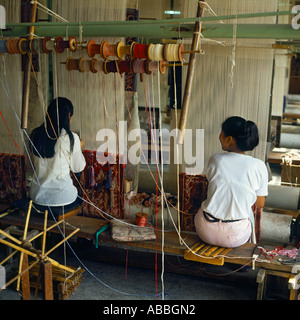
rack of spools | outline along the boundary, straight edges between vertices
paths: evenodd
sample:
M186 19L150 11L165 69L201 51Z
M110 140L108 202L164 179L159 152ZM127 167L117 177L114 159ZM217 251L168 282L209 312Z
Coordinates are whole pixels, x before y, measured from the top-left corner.
M180 62L183 66L183 56L185 52L183 44L142 44L135 42L128 44L124 44L121 40L115 44L110 44L105 40L98 44L93 40L83 43L79 43L73 35L67 39L60 36L53 38L46 37L29 40L27 38L0 40L0 53L17 54L25 54L29 53L36 54L56 52L56 53L61 54L67 49L74 52L80 49L85 49L90 59L68 57L65 63L67 71L76 70L80 72L89 72L96 73L100 71L106 74L111 73L126 73L139 74L141 73L150 74L154 71L158 71L162 74L166 72L166 67L171 66L170 62ZM95 58L98 54L101 60Z

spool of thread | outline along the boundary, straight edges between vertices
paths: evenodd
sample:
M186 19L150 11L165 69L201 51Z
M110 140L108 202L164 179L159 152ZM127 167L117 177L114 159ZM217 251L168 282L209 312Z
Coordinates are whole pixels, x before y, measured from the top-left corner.
M133 57L136 59L147 59L148 57L148 45L144 44L141 44L135 43L133 47Z
M48 37L44 37L43 42L43 50L46 54L50 54L51 51L54 50L55 42L54 44L54 40L53 42L52 39Z
M98 60L94 59L90 59L86 60L83 58L81 60L80 58L79 65L79 71L84 72L91 72L95 73L97 72L96 69L93 68L93 63Z
M67 57L66 64L66 69L69 71L75 70L79 70L79 59L75 59L70 57L68 59Z
M87 50L88 56L93 58L96 54L100 54L101 50L100 49L101 45L97 44L96 43L94 40L89 40L87 47Z
M118 62L114 60L112 61L107 60L106 62L105 60L103 67L103 72L106 74L111 73L115 73L117 72L117 68L116 63Z
M141 227L145 227L147 226L147 222L148 214L143 212L139 213L136 213L135 223L136 225Z
M21 38L19 41L18 46L19 44L19 51L22 53L20 54L25 54L31 52L30 45L30 41L25 38Z
M8 40L0 40L0 53L7 53L6 42Z
M8 53L13 54L18 54L20 53L19 46L19 39L8 39L6 43L6 48Z
M58 53L62 53L65 49L70 49L72 52L76 51L77 45L76 38L73 36L70 37L69 40L64 40L61 36L57 36L55 40L55 44L56 44L55 48Z
M41 39L33 39L29 41L29 45L31 53L34 54L42 53L44 52L43 47L43 40Z
M133 55L133 47L135 43L136 42L133 42L129 45L130 44L126 45L125 46L123 42L119 42L119 46L117 48L117 55L119 59L121 59L126 55L132 57Z
M66 67L68 71L77 70L81 72L91 72L95 73L100 69L101 71L101 64L100 67L96 65L97 60L95 59L91 59L87 60L82 57L83 58L77 59L76 59L69 57L66 61Z
M164 60L169 61L182 61L183 59L183 54L184 48L182 44L166 44L164 47Z
M154 61L146 60L145 67L145 68L147 74L151 74L153 71L157 71L159 70L161 74L164 74L166 70L166 62L161 60L162 61Z
M132 73L136 74L140 74L145 72L145 62L146 60L137 59L132 61Z
M120 74L125 73L131 73L132 69L131 71L131 61L127 60L122 60L124 61L120 61L118 64Z
M117 47L121 48L119 47L125 44L122 42L117 43L119 44L110 44L105 40L104 39L101 43L100 48L100 54L103 59L107 59L112 56L118 56L117 53Z
M150 44L148 50L148 56L149 60L156 61L164 60L164 45L162 44Z
M101 71L103 70L102 63L103 62L96 60L98 59L92 59L92 61L91 68L93 73L98 73L96 72Z

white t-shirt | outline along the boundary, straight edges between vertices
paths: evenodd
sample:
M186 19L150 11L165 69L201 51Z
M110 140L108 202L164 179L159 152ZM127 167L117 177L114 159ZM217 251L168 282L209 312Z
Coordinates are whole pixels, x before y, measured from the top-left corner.
M232 152L215 154L211 157L208 164L207 176L208 182L208 191L207 198L201 205L202 209L217 218L223 220L234 220L247 218L251 217L252 211L251 207L256 202L257 196L268 196L268 174L266 166L264 162L260 160L247 155L240 154Z
M33 178L30 191L30 198L36 203L40 205L58 206L70 204L76 200L78 192L72 181L70 174L70 166L72 171L76 173L81 172L84 168L86 164L85 159L82 153L79 136L73 132L74 142L73 152L70 151L70 139L65 129L62 129L61 134L55 145L55 155L51 158L41 158L34 155L34 165L38 180L37 182L35 174Z

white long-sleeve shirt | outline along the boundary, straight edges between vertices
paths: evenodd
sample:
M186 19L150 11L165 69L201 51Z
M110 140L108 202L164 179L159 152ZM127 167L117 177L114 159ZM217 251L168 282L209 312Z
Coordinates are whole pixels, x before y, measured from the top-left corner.
M60 206L69 204L75 201L78 193L76 188L73 184L70 174L70 168L75 173L81 172L84 168L86 164L85 159L82 153L79 136L73 132L74 140L74 145L73 152L70 151L70 139L66 131L62 129L61 134L55 145L55 155L51 158L41 158L34 155L34 165L37 178L34 174L30 190L30 197L34 203L41 205Z

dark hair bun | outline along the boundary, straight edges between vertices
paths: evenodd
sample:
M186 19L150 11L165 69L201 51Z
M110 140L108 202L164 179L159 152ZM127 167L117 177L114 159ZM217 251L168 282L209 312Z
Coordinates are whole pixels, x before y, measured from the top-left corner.
M243 118L235 116L227 118L222 125L222 130L226 136L232 136L236 141L237 147L242 151L250 151L254 149L259 143L259 138L258 129L255 123L249 120L247 121Z

